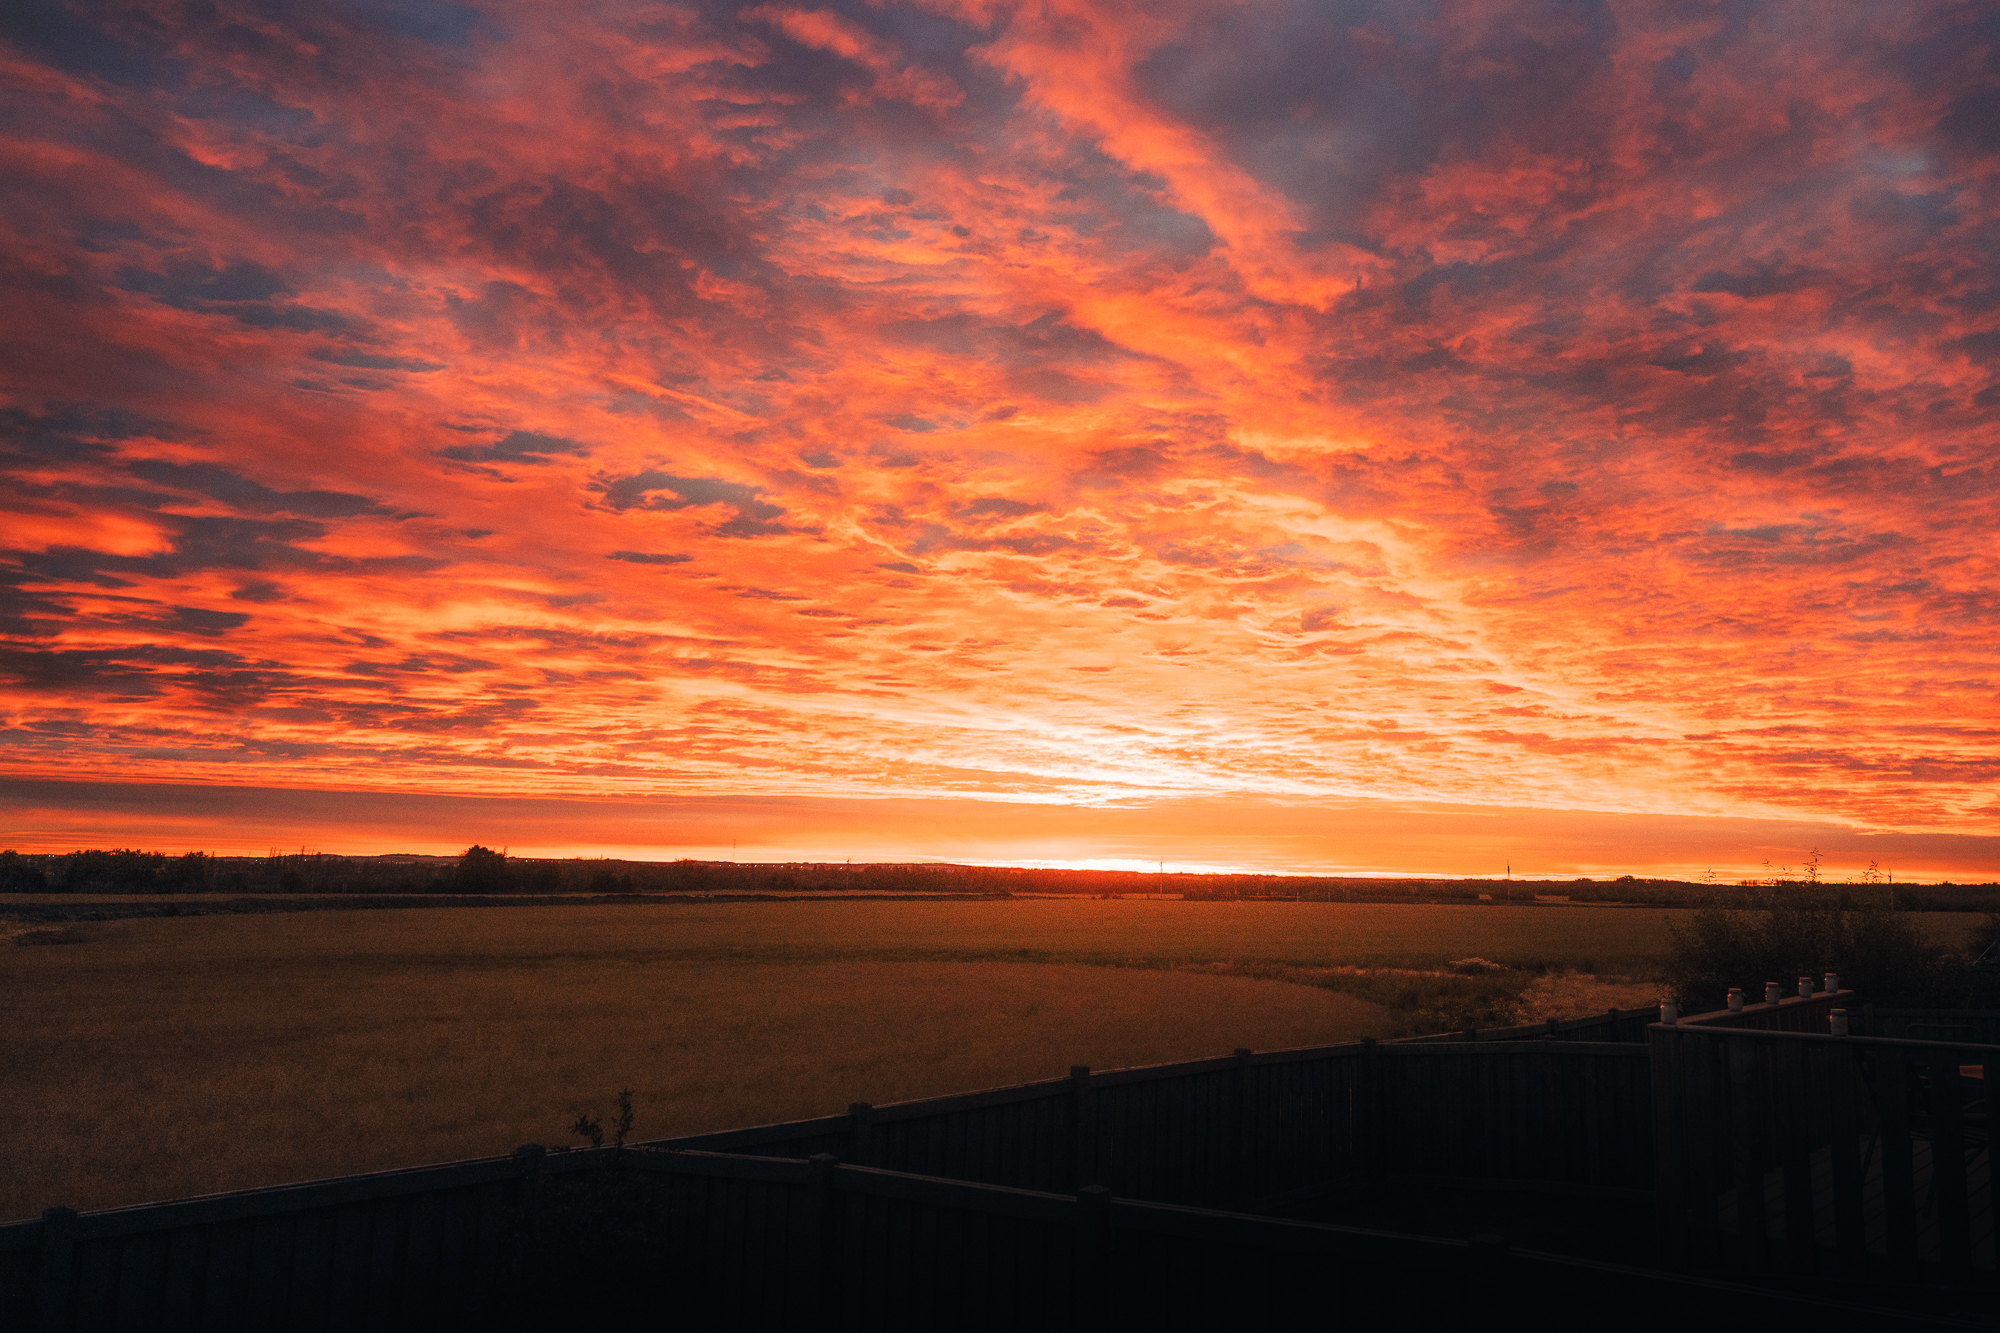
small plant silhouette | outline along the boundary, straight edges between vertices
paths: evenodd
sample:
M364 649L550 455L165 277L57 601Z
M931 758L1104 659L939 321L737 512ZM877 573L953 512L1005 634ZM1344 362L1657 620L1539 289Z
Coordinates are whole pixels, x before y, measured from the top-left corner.
M620 1090L617 1099L618 1113L613 1119L614 1147L620 1151L624 1148L635 1119L632 1104L633 1091L629 1088ZM604 1146L605 1128L602 1119L584 1114L577 1117L568 1131L573 1135L588 1139L593 1149Z

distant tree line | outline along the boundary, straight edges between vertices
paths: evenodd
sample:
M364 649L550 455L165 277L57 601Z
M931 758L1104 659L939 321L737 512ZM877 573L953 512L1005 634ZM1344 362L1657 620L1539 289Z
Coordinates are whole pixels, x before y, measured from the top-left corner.
M1523 904L1551 898L1587 903L1754 909L1766 901L1767 887L1725 886L1625 876L1610 880L1370 879L1270 875L1176 874L921 864L763 863L521 858L475 843L457 857L352 857L306 853L250 857L215 856L199 851L176 856L125 848L42 855L0 852L0 893L181 894L636 894L640 893L785 894L843 890L882 893L1044 894L1092 897L1156 893L1206 900L1285 900L1400 903ZM1907 910L2000 910L2000 885L1892 885L1799 885L1800 892L1847 893L1856 905Z

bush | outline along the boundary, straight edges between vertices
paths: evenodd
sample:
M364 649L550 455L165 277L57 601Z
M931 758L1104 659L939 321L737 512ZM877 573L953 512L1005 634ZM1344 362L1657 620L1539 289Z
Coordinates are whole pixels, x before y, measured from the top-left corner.
M476 844L469 847L461 856L453 886L458 892L487 894L504 892L508 886L509 875L506 854Z
M1729 987L1742 987L1751 1003L1761 1000L1764 984L1776 980L1791 994L1798 977L1838 972L1841 984L1874 1004L1909 1007L1942 1006L1963 1001L1962 971L1942 948L1922 940L1908 915L1880 906L1859 906L1844 892L1835 897L1820 888L1778 887L1745 905L1713 902L1694 913L1691 925L1670 923L1666 979L1685 1011L1702 1012L1723 1007Z

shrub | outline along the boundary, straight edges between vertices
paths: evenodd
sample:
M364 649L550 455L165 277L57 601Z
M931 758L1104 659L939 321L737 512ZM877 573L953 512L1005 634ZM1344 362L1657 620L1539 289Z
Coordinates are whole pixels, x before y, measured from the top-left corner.
M1942 948L1923 941L1908 916L1881 906L1861 906L1846 895L1797 885L1772 887L1761 897L1739 905L1713 901L1695 913L1690 924L1668 923L1670 942L1664 975L1685 1009L1698 1013L1723 1007L1729 987L1740 986L1754 1003L1766 982L1777 981L1790 992L1798 977L1837 972L1842 985L1876 1004L1912 1007L1951 1004L1961 999L1961 972Z
M507 887L508 871L506 854L475 843L462 854L457 870L454 887L461 893L499 893Z

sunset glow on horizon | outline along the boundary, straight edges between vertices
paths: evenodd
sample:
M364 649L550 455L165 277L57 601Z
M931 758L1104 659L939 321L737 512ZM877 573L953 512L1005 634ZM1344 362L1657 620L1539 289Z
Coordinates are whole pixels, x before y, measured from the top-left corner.
M2000 16L1982 4L1117 3L1112 0L857 0L840 4L224 4L30 7L1 30L6 324L0 336L0 846L441 851L482 839L538 854L709 855L1407 874L1748 873L1822 847L1837 878L1877 860L1914 879L2000 875Z

